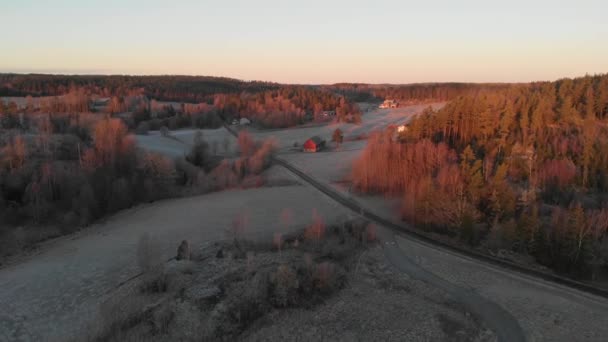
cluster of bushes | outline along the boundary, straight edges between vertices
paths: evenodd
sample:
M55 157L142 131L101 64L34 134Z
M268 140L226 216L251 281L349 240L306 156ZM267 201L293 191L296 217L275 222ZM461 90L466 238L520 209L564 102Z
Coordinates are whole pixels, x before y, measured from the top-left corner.
M180 184L198 185L209 191L216 191L239 186L246 187L252 187L261 186L264 181L260 175L266 169L270 166L276 146L274 140L255 141L246 131L240 131L238 139L239 157L231 160L223 159L211 154L209 146L202 135L197 135L190 153L183 159L177 161L178 178Z
M151 201L168 196L173 192L174 178L174 163L158 155L138 152L124 125L120 120L107 118L98 121L92 129L90 142L77 135L47 132L32 136L15 135L3 141L0 151L0 221L9 229L14 226L26 224L49 224L58 226L64 231L69 231L75 227L85 225L102 216L131 206L137 203Z
M146 134L151 130L159 130L163 127L173 130L193 127L203 129L215 129L221 127L223 123L216 110L210 108L203 111L191 113L177 112L170 106L166 110L156 113L154 118L147 109L144 109L134 112L131 119L128 119L129 126L135 129L136 134Z
M316 216L308 229L274 239L272 244L248 241L240 237L198 250L194 254L184 253L184 241L178 249L178 254L191 257L192 261L187 257L165 266L159 263L153 240L148 236L142 237L137 255L143 256L142 269L144 273L138 285L132 288L139 293L125 293L131 306L125 309L125 299L117 298L104 307L107 318L106 327L101 331L99 340L149 339L153 337L162 339L215 340L237 339L242 332L271 311L289 308L311 308L321 303L345 286L360 254L375 238L374 227L362 221L344 223L327 227ZM154 267L150 267L150 260L156 260ZM312 236L310 230L316 231Z
M29 126L29 118L20 113L15 109L9 109L7 110L2 108L2 102L0 99L0 129L10 130L13 129L27 129Z
M159 76L139 76L117 75L108 76L98 75L79 75L17 74L0 74L0 96L55 96L64 95L74 88L83 88L86 93L99 94L104 97L117 96L125 96L135 89L148 97L168 101L203 102L215 93L225 93L256 92L278 88L277 84L256 81L248 82L222 77L169 75Z

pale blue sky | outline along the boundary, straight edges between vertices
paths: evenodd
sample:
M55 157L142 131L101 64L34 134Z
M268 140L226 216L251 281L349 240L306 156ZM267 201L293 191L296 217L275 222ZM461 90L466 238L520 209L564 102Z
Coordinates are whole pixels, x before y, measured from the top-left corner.
M464 0L408 1L369 0L365 1L277 1L273 0L241 1L232 0L196 1L117 0L95 1L58 0L52 1L0 0L0 72L109 73L150 74L197 74L298 83L371 82L403 83L433 81L515 81L548 80L569 76L608 72L608 0L554 1L542 0L482 1Z

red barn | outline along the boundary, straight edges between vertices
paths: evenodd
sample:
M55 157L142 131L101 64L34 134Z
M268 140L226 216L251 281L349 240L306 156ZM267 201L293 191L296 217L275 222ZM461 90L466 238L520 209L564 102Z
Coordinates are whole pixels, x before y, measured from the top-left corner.
M304 145L303 143L303 148L305 152L315 152L319 151L325 147L325 140L322 139L318 136L314 136L305 141Z

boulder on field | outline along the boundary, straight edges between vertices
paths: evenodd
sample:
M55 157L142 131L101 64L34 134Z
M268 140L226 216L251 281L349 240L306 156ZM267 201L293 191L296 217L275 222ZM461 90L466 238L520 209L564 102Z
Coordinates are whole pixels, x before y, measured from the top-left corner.
M187 240L183 240L179 246L177 252L176 260L190 260L191 258L191 252L189 244Z

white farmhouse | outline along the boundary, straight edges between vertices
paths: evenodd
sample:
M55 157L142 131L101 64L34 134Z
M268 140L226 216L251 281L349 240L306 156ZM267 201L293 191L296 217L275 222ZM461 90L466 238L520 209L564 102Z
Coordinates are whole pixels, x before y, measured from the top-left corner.
M390 99L386 99L379 107L380 109L393 108L398 108L399 106L399 102L395 100Z

